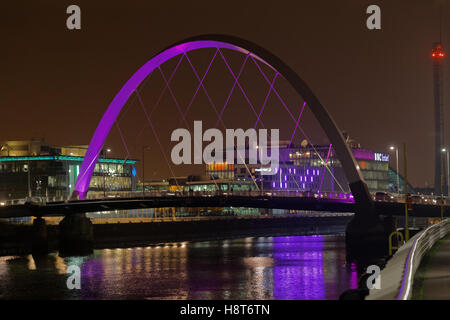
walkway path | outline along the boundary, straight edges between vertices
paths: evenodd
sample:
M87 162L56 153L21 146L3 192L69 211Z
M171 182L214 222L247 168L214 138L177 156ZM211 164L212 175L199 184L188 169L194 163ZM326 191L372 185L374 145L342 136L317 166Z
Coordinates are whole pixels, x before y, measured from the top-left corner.
M450 235L448 235L436 244L435 245L424 259L421 264L415 278L414 299L435 300L450 300Z

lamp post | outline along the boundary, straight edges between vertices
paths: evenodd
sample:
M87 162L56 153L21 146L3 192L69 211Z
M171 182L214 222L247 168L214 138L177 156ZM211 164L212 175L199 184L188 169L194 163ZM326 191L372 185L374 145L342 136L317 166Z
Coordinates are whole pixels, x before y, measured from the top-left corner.
M143 146L142 147L142 181L142 191L143 199L145 196L145 150L149 148L149 146L145 145Z
M398 157L399 159L398 154L398 148L393 146L390 146L390 150L392 151L393 150L397 151L395 152L396 154L396 168L397 184L397 195L400 191L399 190L399 166Z
M261 157L262 157L261 149L257 144L256 147L257 151L258 149L259 154L260 170L260 190L261 196L263 193L263 184L262 165L262 161Z
M404 184L405 204L405 231L405 241L409 241L409 233L408 214L408 199L407 180L407 164L406 147L406 143L403 143L403 148L404 168Z
M447 148L443 148L442 151L446 153L447 161L447 196L450 196L450 166L449 153L449 149Z
M30 169L31 171L30 162L28 159L27 166L28 168L27 173L27 177L28 193L28 197L32 198L31 183L31 176Z
M441 171L440 182L440 202L441 220L443 220L444 212L444 207L443 188L443 178L444 172ZM441 151L447 153L447 169L448 171L449 157L448 151L446 148L442 148ZM447 196L448 194L448 184L447 186ZM448 177L447 179L447 185L448 183Z
M103 169L101 170L103 177L104 183L103 187L104 191L104 198L106 198L106 175ZM103 159L106 159L105 152L104 153L105 150L102 150ZM111 149L109 148L107 148L106 151L108 153L112 152L111 151Z

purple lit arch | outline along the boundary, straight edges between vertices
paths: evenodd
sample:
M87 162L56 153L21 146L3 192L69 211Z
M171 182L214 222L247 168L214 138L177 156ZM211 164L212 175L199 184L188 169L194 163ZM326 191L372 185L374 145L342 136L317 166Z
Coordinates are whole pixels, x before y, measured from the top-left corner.
M228 49L242 53L260 61L283 76L306 102L329 139L342 165L356 204L364 207L371 206L372 198L358 168L357 163L351 151L347 145L341 132L332 118L303 80L284 62L264 48L246 40L226 35L203 35L180 41L157 54L135 72L115 96L100 121L91 140L82 164L73 195L83 199L87 193L94 168L107 136L126 102L146 77L163 63L177 56L191 51L205 48Z

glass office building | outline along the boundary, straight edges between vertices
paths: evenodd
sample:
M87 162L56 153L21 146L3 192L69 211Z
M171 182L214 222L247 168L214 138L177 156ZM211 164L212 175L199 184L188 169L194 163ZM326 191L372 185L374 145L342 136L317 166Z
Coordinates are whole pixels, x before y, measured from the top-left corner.
M256 164L227 164L215 163L206 165L206 173L213 178L220 179L226 178L241 181L250 181L254 179L263 190L291 190L317 192L350 192L348 184L341 164L331 146L312 146L308 145L288 147L288 143L281 141L279 149L279 166L273 169L276 174L268 175L260 175L264 171L270 170L267 166ZM377 152L360 148L357 144L351 144L350 148L358 164L360 170L371 192L384 191L389 191L389 154Z
M0 154L0 200L17 199L28 197L67 197L72 194L80 169L87 146L54 147L42 141L4 141L0 142L1 149ZM108 152L104 150L98 160L90 184L89 195L112 193L119 194L136 190L136 177L135 160L116 159L107 157Z

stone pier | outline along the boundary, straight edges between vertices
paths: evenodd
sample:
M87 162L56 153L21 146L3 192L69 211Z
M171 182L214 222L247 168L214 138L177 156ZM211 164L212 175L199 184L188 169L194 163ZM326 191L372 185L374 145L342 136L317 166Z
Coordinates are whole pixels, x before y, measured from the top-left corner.
M47 228L45 220L41 216L34 219L32 227L32 255L46 255L48 252L48 239Z
M396 231L396 220L393 218L388 216L383 218L372 216L364 217L356 215L349 223L346 230L346 239L347 257L351 260L372 260L382 258L388 256L389 252L389 236L391 232Z
M87 255L93 252L93 225L89 218L87 218L85 213L78 213L65 216L59 225L59 253L64 256L77 255Z

